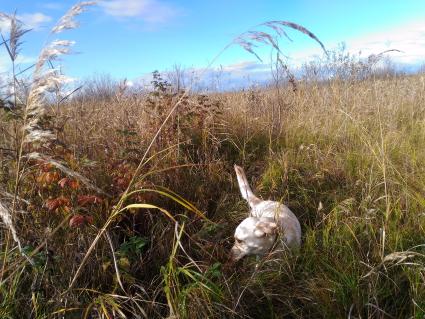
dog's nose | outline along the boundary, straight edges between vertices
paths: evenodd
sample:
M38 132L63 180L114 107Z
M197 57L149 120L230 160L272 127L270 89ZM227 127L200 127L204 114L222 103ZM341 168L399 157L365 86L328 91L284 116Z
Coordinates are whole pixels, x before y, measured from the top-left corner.
M239 247L233 246L230 252L230 259L235 262L235 261L239 261L237 260L241 259L242 255L241 251L237 248Z

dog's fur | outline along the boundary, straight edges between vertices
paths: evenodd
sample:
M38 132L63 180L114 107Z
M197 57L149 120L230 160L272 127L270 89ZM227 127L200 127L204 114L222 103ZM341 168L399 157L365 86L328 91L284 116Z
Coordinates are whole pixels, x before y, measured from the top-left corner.
M254 195L249 185L243 169L236 165L234 167L242 196L248 203L251 209L249 216L240 223L236 229L235 234L235 243L231 250L231 256L233 260L238 260L247 255L263 255L270 251L277 237L277 232L282 233L282 237L287 248L295 248L300 246L301 242L301 229L299 221L288 207L278 202L269 200L263 201Z

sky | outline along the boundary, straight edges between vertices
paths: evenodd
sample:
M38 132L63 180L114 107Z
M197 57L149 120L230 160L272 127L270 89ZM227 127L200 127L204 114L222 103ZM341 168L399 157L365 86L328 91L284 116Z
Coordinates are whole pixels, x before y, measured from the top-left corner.
M346 43L347 49L353 53L361 52L363 56L395 48L404 52L391 54L396 62L417 66L425 63L425 0L358 0L354 1L306 0L291 1L277 0L252 1L242 0L102 0L79 17L80 27L57 35L61 38L75 41L74 53L60 62L66 75L79 79L108 74L113 78L133 81L144 77L154 70L170 70L175 65L194 70L205 68L213 61L216 68L242 78L254 77L268 68L266 61L270 60L271 49L266 46L258 48L258 54L266 64L261 64L254 56L235 45L221 52L235 37L248 30L267 30L256 26L266 21L283 20L297 23L312 31L323 43L327 49L332 49L342 42ZM35 62L41 49L49 39L49 31L63 14L76 2L68 0L59 1L23 0L0 0L0 12L15 13L32 31L25 35L19 62L22 69ZM301 33L287 29L292 42L284 38L279 38L279 45L291 65L295 67L321 53L320 45ZM0 72L6 72L11 69L4 46L0 50ZM7 37L7 23L0 20L0 31Z

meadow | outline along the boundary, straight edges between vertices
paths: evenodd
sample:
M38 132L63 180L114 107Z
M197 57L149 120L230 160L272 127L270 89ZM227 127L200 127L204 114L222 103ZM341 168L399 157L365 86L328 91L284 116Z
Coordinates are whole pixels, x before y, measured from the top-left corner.
M362 73L345 59L339 56L339 75L326 80L316 78L306 71L304 81L294 79L282 63L277 70L283 77L270 85L229 92L202 93L179 90L155 71L150 91L129 88L125 83L99 78L85 82L81 89L69 96L60 95L60 81L55 81L47 98L30 88L12 96L0 110L0 211L3 223L0 232L0 318L416 318L425 318L425 74ZM248 207L240 195L233 169L235 163L244 167L254 192L263 198L283 201L299 218L302 228L302 246L299 252L272 252L260 260L250 256L235 264L228 261L234 229L248 213ZM35 78L41 88L48 78Z

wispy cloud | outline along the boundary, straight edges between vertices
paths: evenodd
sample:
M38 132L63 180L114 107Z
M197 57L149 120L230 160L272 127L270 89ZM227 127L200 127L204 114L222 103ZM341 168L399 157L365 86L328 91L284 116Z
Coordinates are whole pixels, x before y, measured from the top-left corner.
M1 18L0 19L0 32L5 33L7 33L10 27L10 23L9 20Z
M5 53L0 53L0 78L0 79L4 78L1 76L2 73L4 73L8 70L9 66L8 57ZM0 84L1 86L1 81Z
M3 77L8 74L11 70L11 64L10 59L6 51L2 50L1 52L0 50L0 74L3 74ZM36 57L20 54L17 59L16 61L17 67L18 65L17 72L19 72L22 68L22 70L29 66L30 65L36 62Z
M59 2L47 2L45 3L40 3L39 5L43 8L50 10L60 10L64 8L64 4Z
M257 61L242 61L235 63L213 68L200 68L188 67L183 70L183 85L189 86L196 91L206 91L210 90L217 91L222 91L238 89L245 87L268 83L270 80L270 64L264 64ZM147 89L151 89L152 74L148 73L131 81L132 85L141 86ZM173 71L162 71L163 76L173 83Z
M19 15L18 18L28 27L35 30L38 30L46 26L46 24L52 21L52 17L49 16L39 12L35 12L37 13L30 13Z
M232 73L241 73L252 72L256 73L269 72L271 67L267 64L260 63L257 61L242 61L232 64L226 65L221 68L223 72Z
M387 50L396 49L403 52L392 52L389 54L395 62L411 65L416 65L425 62L425 21L418 21L416 22L410 22L403 25L395 26L390 28L386 31L374 32L359 37L348 39L340 39L345 42L347 51L354 54L361 53L361 56L366 57L372 54L378 54ZM300 52L295 52L290 55L292 61L297 66L312 59L316 56L321 55L320 48L312 49ZM335 45L335 43L330 45Z
M181 10L173 5L157 0L105 0L100 2L100 6L103 8L105 13L116 18L139 18L149 24L162 24L167 22L176 16L180 14Z
M392 49L397 49L403 51L402 53L395 53L394 58L398 61L403 63L412 64L418 63L425 60L425 21L421 21L419 22L411 23L395 28L393 28L385 32L381 32L369 35L363 38L359 38L349 42L349 49L353 51L358 50L367 55L372 54L376 54L385 50Z
M27 13L19 15L17 15L17 19L18 19L24 24L25 28L32 29L35 31L41 30L42 28L46 26L46 24L52 21L52 17L49 16L39 12L35 12L37 13ZM6 18L2 18L1 20L0 18L0 31L3 33L8 33L10 28L10 20Z

